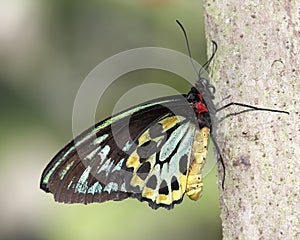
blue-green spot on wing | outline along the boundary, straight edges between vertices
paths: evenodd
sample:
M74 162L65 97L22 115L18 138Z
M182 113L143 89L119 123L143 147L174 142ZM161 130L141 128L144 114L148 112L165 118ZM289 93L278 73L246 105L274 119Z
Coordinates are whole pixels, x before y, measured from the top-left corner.
M179 191L180 185L180 174L186 173L190 163L191 150L188 146L192 142L194 130L198 125L194 111L183 96L173 96L163 98L134 107L99 123L84 132L78 137L63 148L52 160L43 172L40 186L44 191L53 193L56 201L68 203L78 203L103 202L109 200L122 200L129 197L137 198L141 201L147 201L152 208L164 207L170 209L176 203L180 203L185 192L172 196L172 191ZM178 157L180 161L176 161L174 156Z

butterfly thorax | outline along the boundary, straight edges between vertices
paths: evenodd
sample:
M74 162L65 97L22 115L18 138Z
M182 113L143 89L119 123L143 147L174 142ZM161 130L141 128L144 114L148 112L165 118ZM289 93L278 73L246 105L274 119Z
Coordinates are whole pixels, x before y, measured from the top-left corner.
M200 130L201 129L204 127L206 127L210 129L212 125L211 122L210 113L206 103L204 99L203 94L199 93L197 89L194 87L192 87L190 91L187 95L187 100L189 101L190 105L193 109L195 113L199 126Z

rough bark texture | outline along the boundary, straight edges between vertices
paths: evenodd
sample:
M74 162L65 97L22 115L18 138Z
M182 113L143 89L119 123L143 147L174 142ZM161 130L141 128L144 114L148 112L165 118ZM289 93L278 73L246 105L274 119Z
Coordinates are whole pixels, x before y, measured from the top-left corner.
M232 101L246 103L252 105L289 111L290 115L267 112L252 111L235 116L228 117L218 125L218 140L226 166L225 190L220 187L220 201L223 230L223 239L286 239L291 240L300 239L300 109L300 1L296 0L292 1L285 0L277 1L240 1L236 0L222 1L206 0L205 5L208 46L211 46L211 40L215 40L219 48L211 70L212 75L211 80L215 85L218 93L216 101L221 101L221 105ZM241 111L241 107L231 107L219 113L219 118L229 113ZM222 171L219 171L219 183L222 178Z

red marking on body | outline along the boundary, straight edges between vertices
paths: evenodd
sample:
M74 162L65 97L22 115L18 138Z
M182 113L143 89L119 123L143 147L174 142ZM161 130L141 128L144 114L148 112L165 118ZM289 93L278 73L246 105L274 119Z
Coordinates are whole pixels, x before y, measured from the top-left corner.
M196 112L199 114L204 112L208 112L208 110L205 104L204 105L203 96L200 94L198 94L198 96L200 99L200 101L196 102L194 105L196 109Z

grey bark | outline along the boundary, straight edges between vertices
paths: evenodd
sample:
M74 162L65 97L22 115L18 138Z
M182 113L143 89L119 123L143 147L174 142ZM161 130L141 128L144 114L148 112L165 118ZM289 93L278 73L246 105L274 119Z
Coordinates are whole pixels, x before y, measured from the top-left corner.
M217 136L226 167L225 189L223 191L220 185L223 175L219 165L219 183L221 215L223 232L223 239L286 239L291 240L300 239L300 109L300 1L290 1L286 0L276 1L241 1L235 0L223 1L205 0L207 44L211 47L211 40L216 41L219 48L211 70L211 80L215 85L218 92L217 99L222 105L232 101L245 103L257 106L279 109L289 111L290 115L267 112L259 112L255 111L229 117L219 124ZM239 107L231 107L218 114L219 119L229 113L244 110Z

